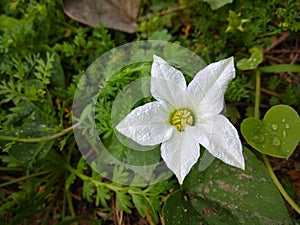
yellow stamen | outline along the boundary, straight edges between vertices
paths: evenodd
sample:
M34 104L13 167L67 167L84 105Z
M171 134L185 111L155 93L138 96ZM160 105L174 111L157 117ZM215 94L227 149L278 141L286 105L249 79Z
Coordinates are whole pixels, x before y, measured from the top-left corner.
M172 113L171 116L170 120L171 124L175 126L176 127L178 131L184 131L184 130L187 124L188 125L193 126L194 124L194 117L192 112L188 109L179 109Z

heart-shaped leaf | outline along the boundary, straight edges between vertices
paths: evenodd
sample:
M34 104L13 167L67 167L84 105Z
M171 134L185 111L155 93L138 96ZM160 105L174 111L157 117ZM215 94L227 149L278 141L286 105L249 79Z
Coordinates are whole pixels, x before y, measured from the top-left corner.
M129 33L133 33L135 31L138 12L138 8L139 0L63 0L63 5L65 13L71 18L80 22L97 28L100 24L100 22L103 22L105 27L118 30L124 31Z
M291 224L289 216L280 195L262 162L258 160L252 152L245 148L244 151L246 162L246 169L242 170L231 167L223 163L219 160L214 160L213 164L206 170L201 172L195 167L191 171L187 177L180 191L173 192L167 201L163 209L165 225L186 224L192 225L205 224L233 224L237 225L248 224L266 224L287 225Z
M299 117L297 113L294 109L289 106L285 105L278 105L271 108L265 115L263 121L253 118L248 118L243 121L241 125L241 131L244 137L249 144L254 148L260 152L266 154L277 157L288 158L293 152L300 139L300 121Z
M254 47L249 50L249 53L251 53L251 54L250 58L245 58L238 61L237 64L236 63L238 69L243 70L252 70L257 68L259 64L263 61L263 54L260 48L256 47Z

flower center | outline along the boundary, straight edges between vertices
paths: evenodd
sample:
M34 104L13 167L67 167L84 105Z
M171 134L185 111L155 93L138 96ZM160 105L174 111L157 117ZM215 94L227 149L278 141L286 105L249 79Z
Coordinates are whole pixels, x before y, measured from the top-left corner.
M186 108L177 110L171 114L171 118L170 119L171 125L177 126L176 127L179 132L180 131L184 131L186 125L194 126L194 116L192 112L188 109L184 109Z

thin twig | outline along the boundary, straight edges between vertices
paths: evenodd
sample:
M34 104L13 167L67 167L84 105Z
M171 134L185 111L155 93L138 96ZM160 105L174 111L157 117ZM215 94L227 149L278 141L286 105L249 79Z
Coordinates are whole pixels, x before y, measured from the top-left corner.
M269 90L265 88L261 88L261 90L260 88L261 92L265 93L272 96L276 97L280 99L282 98L281 95L273 91Z
M62 136L71 131L80 125L80 123L78 123L60 132L50 136L48 136L37 138L22 138L10 136L0 136L0 140L15 141L20 142L31 143L47 141L55 139Z

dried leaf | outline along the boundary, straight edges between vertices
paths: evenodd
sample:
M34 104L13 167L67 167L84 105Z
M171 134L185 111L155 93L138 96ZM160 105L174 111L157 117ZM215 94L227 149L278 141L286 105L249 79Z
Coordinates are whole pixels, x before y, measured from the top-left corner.
M100 24L100 22L103 22L105 27L131 33L135 31L138 12L138 8L139 0L63 0L63 4L64 12L71 18L80 22L97 28Z

